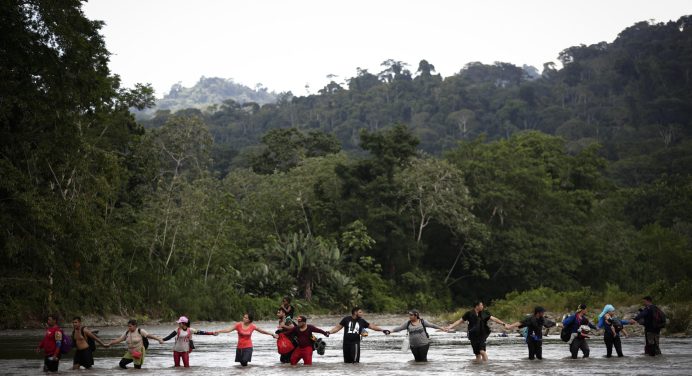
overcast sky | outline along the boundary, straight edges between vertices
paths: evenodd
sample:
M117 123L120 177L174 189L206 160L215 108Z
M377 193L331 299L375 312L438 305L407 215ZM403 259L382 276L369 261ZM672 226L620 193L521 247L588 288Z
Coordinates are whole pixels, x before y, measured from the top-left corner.
M692 12L692 0L581 0L567 1L545 0L477 0L473 1L345 0L249 0L245 1L199 0L91 0L83 7L88 18L106 21L102 30L111 56L110 70L121 76L124 86L130 87L137 83L152 83L159 98L176 82L191 87L201 76L231 78L236 82L252 87L259 83L277 92L290 90L297 95L305 95L307 83L314 94L329 82L327 74L338 75L337 83L355 76L357 66L376 74L382 70L381 63L389 58L409 63L409 69L415 73L420 59L427 59L444 77L456 74L467 62L478 61L490 64L496 61L533 65L542 70L543 62L556 61L560 51L570 46L614 40L621 30L641 20L669 21Z

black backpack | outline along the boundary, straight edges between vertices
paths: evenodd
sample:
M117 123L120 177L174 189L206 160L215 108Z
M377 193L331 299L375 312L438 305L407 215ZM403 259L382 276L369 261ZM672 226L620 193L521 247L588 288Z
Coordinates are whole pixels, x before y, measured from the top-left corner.
M149 345L149 341L147 337L141 335L141 329L139 328L138 327L137 331L142 337L143 347L144 345L145 350L148 349ZM130 331L126 331L125 336L127 336L129 332Z
M87 342L88 346L89 349L92 353L96 351L96 343L94 339L90 337L85 336L84 331L85 327L81 327L80 332L83 338L85 338ZM95 335L100 331L97 330L95 331L91 331L92 334ZM75 335L74 329L72 333L72 338L74 339L75 338L74 333Z
M656 329L660 329L665 328L667 319L665 313L658 307L653 305L652 310L653 310L652 317L652 323L654 328Z
M572 334L572 326L573 326L575 322L571 323L573 324L563 326L561 330L560 335L561 340L565 342L569 342L570 339Z

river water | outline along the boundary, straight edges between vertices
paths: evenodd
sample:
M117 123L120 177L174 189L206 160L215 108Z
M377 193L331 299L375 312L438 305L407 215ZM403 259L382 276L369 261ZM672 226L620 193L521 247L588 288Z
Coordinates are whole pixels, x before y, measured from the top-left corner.
M605 347L601 337L594 337L590 340L591 358L571 360L567 344L561 341L557 332L544 338L543 361L529 361L523 339L512 334L508 337L500 337L495 332L488 340L489 361L485 364L476 363L470 345L463 332L449 333L430 331L432 342L427 363L414 363L410 352L401 352L403 332L386 336L376 331L362 341L361 364L344 364L341 351L342 331L326 339L328 346L324 356L314 353L312 367L279 364L275 339L255 332L253 336L254 349L252 361L248 367L241 367L234 359L237 333L214 336L195 336L196 349L190 354L191 368L173 368L172 340L160 345L152 340L143 368L137 375L176 375L187 374L211 376L238 373L245 375L274 375L282 373L325 375L357 374L367 376L401 375L415 373L434 375L574 375L610 374L623 375L692 375L692 338L661 338L662 357L651 358L643 355L643 337L623 338L624 358L605 358ZM42 370L43 357L33 351L44 335L42 330L9 330L0 332L0 375L35 375ZM131 374L132 370L119 370L118 365L119 359L125 352L124 344L118 344L109 349L98 348L94 354L96 365L90 370L80 370L78 375ZM163 337L175 329L174 325L141 326L154 334ZM125 332L126 328L99 328L101 338L111 340ZM332 328L340 319L332 317L317 319L310 323L324 329ZM73 352L63 356L60 366L60 373L76 373L71 370ZM204 330L217 330L231 325L228 323L204 323L193 327ZM382 327L393 327L398 320L373 321ZM256 322L259 327L273 331L276 323Z

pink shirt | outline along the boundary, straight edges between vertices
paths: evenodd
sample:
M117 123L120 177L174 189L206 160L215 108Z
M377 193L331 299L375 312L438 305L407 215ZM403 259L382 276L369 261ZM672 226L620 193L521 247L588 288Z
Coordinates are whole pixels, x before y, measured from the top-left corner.
M244 328L242 323L236 323L235 328L238 334L238 341L237 348L241 349L248 348L252 348L253 346L251 336L256 327L254 324L250 324L247 328Z

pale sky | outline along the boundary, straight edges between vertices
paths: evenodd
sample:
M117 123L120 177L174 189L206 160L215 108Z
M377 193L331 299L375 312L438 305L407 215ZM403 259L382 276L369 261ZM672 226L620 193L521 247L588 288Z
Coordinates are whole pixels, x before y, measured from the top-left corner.
M666 22L692 13L692 0L478 0L474 1L350 0L251 0L241 1L219 0L91 0L83 7L88 18L106 21L102 31L111 54L110 70L121 76L124 86L131 87L136 83L151 83L160 98L178 81L187 87L194 85L201 76L231 78L236 82L252 87L260 82L271 91L291 91L296 95L306 95L306 83L314 94L329 82L327 75L338 74L337 82L356 76L357 66L376 74L384 69L379 65L389 58L410 64L409 68L414 74L421 59L427 59L443 77L454 75L467 63L475 61L491 64L496 61L533 65L541 71L544 62L556 61L560 51L574 45L613 41L619 32L638 21L651 20Z

